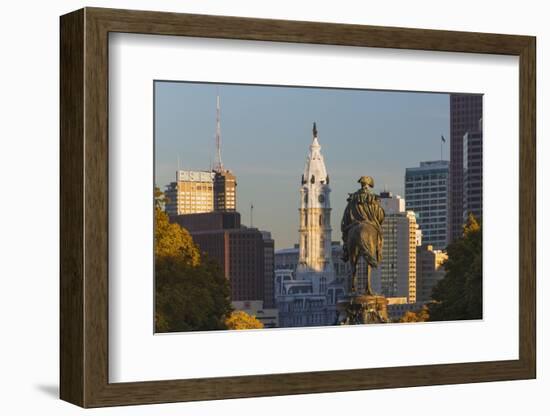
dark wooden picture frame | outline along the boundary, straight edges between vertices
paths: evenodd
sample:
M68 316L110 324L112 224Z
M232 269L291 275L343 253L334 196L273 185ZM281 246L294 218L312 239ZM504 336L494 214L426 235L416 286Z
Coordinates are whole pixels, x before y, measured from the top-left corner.
M536 113L536 41L534 37L509 35L398 28L138 11L86 8L62 16L60 20L60 134L61 138L60 219L60 395L62 399L83 407L91 407L312 393L536 378L536 274L536 145L535 141ZM520 69L519 92L520 219L519 282L519 360L513 360L280 374L125 383L109 383L108 372L108 44L109 32L116 32L354 46L510 55L518 56Z

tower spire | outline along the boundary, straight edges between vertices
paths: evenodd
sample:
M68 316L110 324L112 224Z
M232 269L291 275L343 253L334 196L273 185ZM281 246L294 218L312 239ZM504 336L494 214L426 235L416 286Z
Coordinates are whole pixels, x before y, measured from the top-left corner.
M219 89L217 89L217 94L216 117L216 160L214 169L218 172L223 172L223 165L221 155L221 138L220 115L220 100Z
M313 139L310 145L300 188L300 229L299 258L297 270L297 275L301 278L311 278L316 282L314 292L319 293L325 293L327 283L331 282L334 276L331 250L330 201L330 190L327 172L323 156L321 152L321 146L318 141L318 132L316 122L314 122L312 131Z

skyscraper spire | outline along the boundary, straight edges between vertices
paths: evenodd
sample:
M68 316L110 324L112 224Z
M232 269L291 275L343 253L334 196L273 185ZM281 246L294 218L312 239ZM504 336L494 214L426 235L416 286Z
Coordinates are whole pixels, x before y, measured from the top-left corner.
M318 130L317 132L316 122L314 122L313 125L313 136L314 138L318 136Z
M221 155L221 138L220 115L220 100L219 89L217 92L216 121L216 160L214 168L215 172L223 172L223 165Z

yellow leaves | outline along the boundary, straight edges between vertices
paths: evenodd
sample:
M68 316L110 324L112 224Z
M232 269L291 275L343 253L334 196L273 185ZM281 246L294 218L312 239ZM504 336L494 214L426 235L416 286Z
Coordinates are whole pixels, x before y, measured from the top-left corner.
M475 216L471 213L469 213L466 222L463 226L463 234L465 237L471 234L480 230L480 225L478 221Z
M243 311L233 311L230 316L226 319L225 324L228 329L232 330L253 329L261 329L265 327L259 320Z
M196 245L195 245L189 232L177 224L171 223L169 221L168 215L158 208L155 208L155 256L157 259L169 257L176 258L180 257L184 264L190 266L198 266L200 263L200 253Z
M161 209L165 200L162 193L156 187L155 192L155 245L154 249L155 259L155 332L203 331L208 330L218 330L225 329L225 319L231 311L229 283L217 264L210 260L205 255L202 259L199 250L195 244L189 232L177 224L170 222L167 214Z
M403 323L416 322L416 315L414 312L410 311L406 311L404 315L401 318L399 322Z
M429 311L428 306L424 305L421 310L417 311L418 312L409 311L405 312L405 313L398 322L404 323L419 322L425 322L429 320Z

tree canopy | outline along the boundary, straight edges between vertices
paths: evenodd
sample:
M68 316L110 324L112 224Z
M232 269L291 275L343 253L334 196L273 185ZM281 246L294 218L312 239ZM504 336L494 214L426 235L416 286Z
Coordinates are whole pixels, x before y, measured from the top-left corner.
M474 216L470 214L463 228L463 236L452 243L447 247L448 257L444 265L446 272L445 277L433 288L432 298L436 301L429 306L430 321L480 319L482 315L482 229L480 224Z
M169 258L180 261L187 266L198 266L200 263L200 251L193 241L189 232L177 224L170 223L168 215L158 208L155 208L155 259L161 260Z
M229 283L216 263L201 254L188 231L177 224L171 223L166 213L156 206L155 211L155 326L157 332L171 332L222 329L226 328L225 321L231 312Z
M255 316L252 316L243 311L235 311L226 319L225 324L228 329L234 330L251 329L260 329L264 328L263 323L258 320Z
M158 332L200 331L226 329L225 320L232 310L229 298L230 293L228 282L214 262L206 261L197 266L188 266L172 258L164 258L156 263L156 323Z
M425 322L429 320L430 317L428 308L425 304L420 310L416 311L406 311L399 321L401 323L421 322Z

